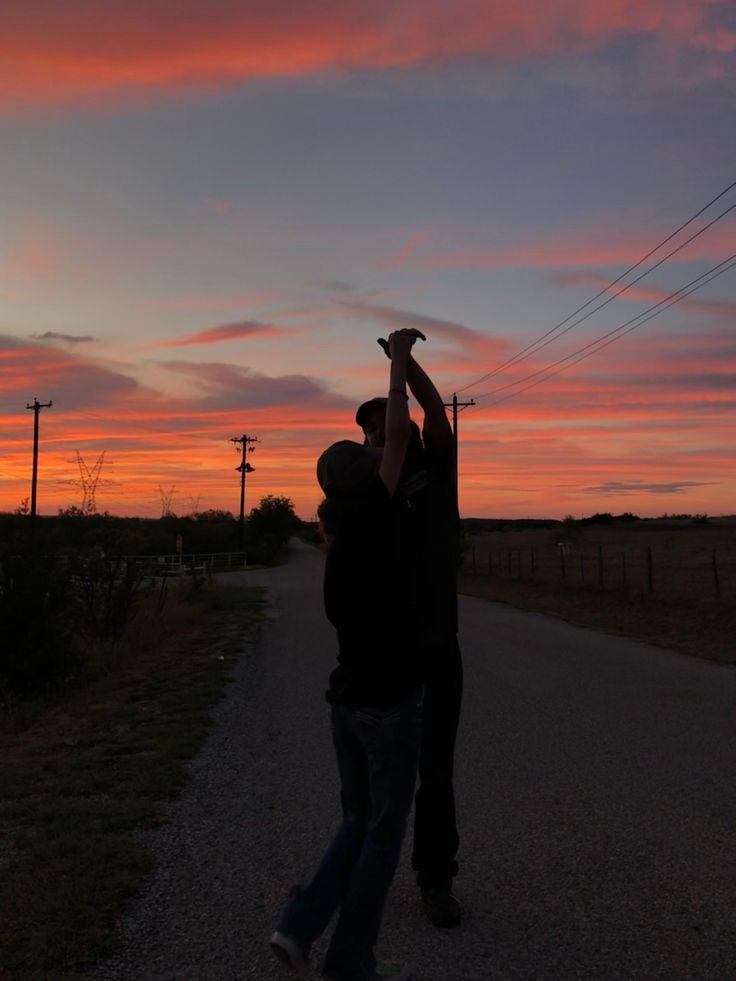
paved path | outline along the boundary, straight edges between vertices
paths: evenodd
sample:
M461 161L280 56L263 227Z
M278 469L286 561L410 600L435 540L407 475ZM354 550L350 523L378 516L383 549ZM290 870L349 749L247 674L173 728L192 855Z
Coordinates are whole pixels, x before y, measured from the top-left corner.
M468 913L458 931L436 932L420 915L405 850L387 910L381 946L413 962L418 981L614 981L736 981L736 672L486 601L461 598L461 639L466 665L466 696L459 740L457 786L462 845L457 891ZM287 565L276 569L231 574L232 580L269 586L272 616L243 657L208 742L192 766L192 783L170 811L170 823L150 836L159 860L148 890L126 920L122 953L99 972L100 981L271 981L285 976L265 943L290 884L312 870L340 816L323 692L336 649L321 609L322 555L297 542Z

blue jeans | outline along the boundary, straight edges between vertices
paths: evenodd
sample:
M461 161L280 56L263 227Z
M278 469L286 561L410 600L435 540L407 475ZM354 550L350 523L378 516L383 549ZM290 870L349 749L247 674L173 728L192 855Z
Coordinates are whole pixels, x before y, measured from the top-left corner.
M343 821L309 884L293 891L277 928L307 949L323 933L339 906L340 914L325 959L325 972L343 981L363 981L374 972L376 964L373 949L378 937L384 905L398 862L414 791L420 743L422 692L419 688L400 704L386 709L332 705L331 725L341 783Z

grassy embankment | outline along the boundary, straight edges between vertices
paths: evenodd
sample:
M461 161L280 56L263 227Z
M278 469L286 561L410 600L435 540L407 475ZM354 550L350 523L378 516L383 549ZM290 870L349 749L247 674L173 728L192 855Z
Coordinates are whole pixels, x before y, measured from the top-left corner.
M246 633L261 617L261 591L214 585L193 594L190 588L172 598L160 616L151 609L136 618L123 645L84 687L29 704L5 705L0 753L0 977L20 981L58 981L86 977L94 962L113 948L116 924L127 903L140 889L154 859L136 831L161 822L161 803L178 795L188 779L186 765L202 745L210 725L209 709L221 698Z

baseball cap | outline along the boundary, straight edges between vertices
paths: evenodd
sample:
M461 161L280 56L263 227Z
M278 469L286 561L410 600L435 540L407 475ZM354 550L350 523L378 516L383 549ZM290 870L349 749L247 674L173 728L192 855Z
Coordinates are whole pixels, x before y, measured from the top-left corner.
M356 413L355 420L358 426L362 427L371 409L379 407L385 411L388 400L386 397L375 397L359 405Z
M370 448L350 440L342 440L333 444L322 453L317 462L317 479L322 489L326 494L330 490L341 492L354 491L377 473L377 457Z

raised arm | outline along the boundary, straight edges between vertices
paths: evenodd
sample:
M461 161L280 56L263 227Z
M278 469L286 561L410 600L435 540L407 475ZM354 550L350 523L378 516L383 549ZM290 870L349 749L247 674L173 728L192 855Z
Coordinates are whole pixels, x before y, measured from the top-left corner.
M409 388L424 412L424 431L436 446L446 446L452 441L452 431L445 410L442 397L427 373L410 353L407 363L406 377ZM405 329L402 333L426 339L421 332L411 329ZM389 357L388 342L379 338L378 342Z
M379 474L389 493L393 495L398 488L410 435L407 385L407 364L410 357L411 348L416 338L400 331L391 334L386 344L388 354L391 359L388 398L386 409L385 440L382 459L379 469Z

